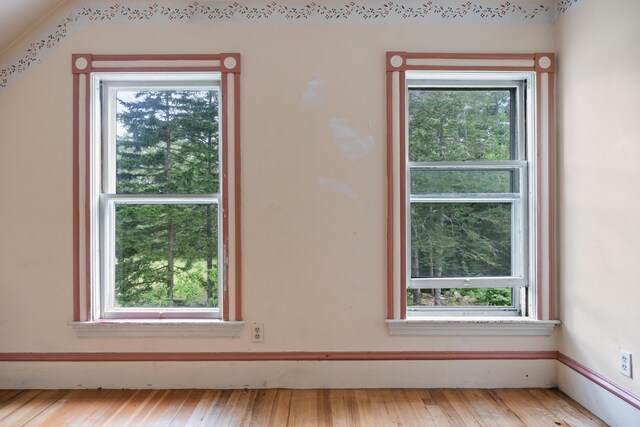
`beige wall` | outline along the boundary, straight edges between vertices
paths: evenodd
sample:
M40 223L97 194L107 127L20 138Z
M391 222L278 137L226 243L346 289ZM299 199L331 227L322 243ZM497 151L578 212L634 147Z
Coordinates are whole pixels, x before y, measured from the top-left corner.
M533 52L554 50L552 25L246 25L113 25L87 26L0 95L0 283L0 352L134 351L193 351L556 350L556 337L390 337L386 325L385 245L386 113L384 56L387 50L462 52ZM243 256L243 320L265 323L265 343L253 344L246 329L240 338L79 339L67 324L72 316L71 206L72 140L71 53L242 53ZM364 138L371 137L371 150L355 161L344 156L332 135L330 120L343 119ZM325 104L313 108L300 104L307 85L317 74L326 78ZM546 369L538 384L553 385L554 373ZM349 194L334 190L334 181L351 187ZM503 384L516 384L505 375Z
M560 314L563 321L560 351L582 363L635 394L640 394L640 298L640 169L637 162L640 157L640 138L638 130L640 115L640 28L636 18L640 17L640 3L635 0L600 1L588 0L568 13L557 25L558 79L558 125L559 147L558 173L559 193ZM635 357L636 379L629 379L618 373L618 348L632 352Z

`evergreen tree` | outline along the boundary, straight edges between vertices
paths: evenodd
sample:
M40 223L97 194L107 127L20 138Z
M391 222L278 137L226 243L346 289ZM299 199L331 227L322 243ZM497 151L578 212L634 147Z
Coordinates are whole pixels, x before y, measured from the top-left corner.
M218 99L214 91L194 90L159 90L153 91L120 92L117 119L119 129L116 144L116 184L118 193L131 194L203 194L217 193L219 185L218 136ZM217 206L209 204L134 204L116 206L116 304L123 306L202 306L217 305Z

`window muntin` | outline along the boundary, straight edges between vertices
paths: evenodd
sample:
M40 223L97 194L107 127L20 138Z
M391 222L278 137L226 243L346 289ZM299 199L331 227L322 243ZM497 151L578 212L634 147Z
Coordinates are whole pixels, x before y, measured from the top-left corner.
M220 317L222 264L217 261L221 252L220 128L219 87L220 77L219 73L168 73L163 75L136 73L129 81L126 75L93 75L94 92L101 100L94 103L96 128L103 162L95 163L96 178L99 202L100 254L96 262L100 267L100 284L95 295L102 295L96 310L102 318L151 318Z
M434 314L456 315L467 314L513 315L525 314L530 261L528 257L529 209L526 114L526 83L530 78L504 79L505 73L496 74L497 80L490 80L490 72L475 76L431 75L426 72L407 75L407 132L408 138L407 191L407 235L407 309L409 315Z

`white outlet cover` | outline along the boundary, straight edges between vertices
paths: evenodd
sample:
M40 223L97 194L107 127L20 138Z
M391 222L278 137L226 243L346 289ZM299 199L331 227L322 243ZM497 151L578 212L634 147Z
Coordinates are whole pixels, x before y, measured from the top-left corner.
M251 330L252 338L252 342L260 343L264 341L264 324L260 323L252 323Z
M622 374L631 378L632 376L632 356L630 352L620 349L619 352L619 372Z

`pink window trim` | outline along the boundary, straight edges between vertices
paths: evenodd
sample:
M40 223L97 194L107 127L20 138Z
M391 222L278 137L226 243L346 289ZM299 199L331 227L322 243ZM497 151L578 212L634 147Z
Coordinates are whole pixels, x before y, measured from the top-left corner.
M392 153L393 132L392 115L393 114L391 72L400 72L400 145L400 168L401 200L406 199L405 178L405 153L406 147L405 124L405 81L406 71L446 70L451 71L535 71L537 103L536 107L537 117L541 117L542 109L541 102L541 73L548 73L548 164L549 168L548 185L549 228L548 233L549 256L548 261L549 274L548 307L550 320L556 320L555 287L555 198L554 92L555 57L554 53L516 54L414 53L394 51L386 53L387 88L387 233L387 319L394 319L394 267L393 263L394 219L393 211L394 201ZM407 59L447 59L534 60L532 67L512 66L479 66L407 65ZM536 300L536 315L538 319L543 319L542 254L542 245L538 243L536 258ZM541 119L536 122L537 148L537 187L542 189L541 162ZM403 270L401 277L401 308L400 319L406 319L406 275ZM400 223L401 248L406 247L406 217L402 203ZM538 191L538 208L536 212L536 221L540 225L543 213L541 209L541 191ZM549 58L552 64L543 70L538 61L541 57ZM402 58L402 64L395 68L389 61L395 56ZM401 266L406 265L406 250L401 250ZM537 241L542 242L542 229L538 227Z
M84 256L85 268L85 319L90 319L91 295L90 212L90 190L89 185L91 172L90 167L90 77L92 72L194 72L198 71L217 72L222 73L221 86L223 120L228 120L227 109L227 74L235 74L234 85L235 104L234 109L234 176L236 183L234 210L236 250L234 254L235 276L235 302L236 320L241 321L241 228L240 179L241 175L240 160L240 105L239 101L240 89L240 53L224 53L222 54L172 54L108 55L72 54L73 91L73 124L72 214L73 286L73 321L79 321L81 316L80 288L81 284L80 269L81 262L80 243L80 166L80 121L84 112L85 134L85 168L84 172L85 186L85 204L84 208L85 222L85 252ZM224 238L223 247L226 263L228 262L229 228L227 213L229 209L227 176L228 172L228 136L223 125L222 132L223 178L223 194L222 201ZM153 67L135 67L135 61L185 61L183 60L202 61L220 60L220 66L188 67L169 66ZM229 320L229 302L227 275L225 273L223 287L223 320ZM104 62L115 61L119 62L132 61L131 67L93 67L92 63L97 61ZM85 107L83 112L80 111L80 79L82 75L85 80ZM236 65L229 70L224 63L227 57L233 58ZM81 58L87 61L86 67L82 69L78 68L76 61Z

